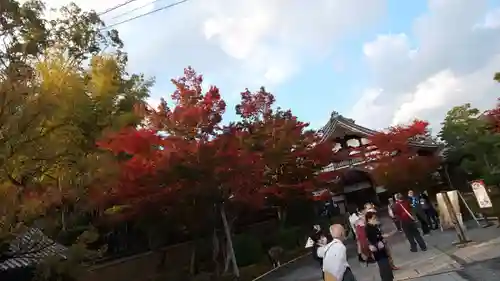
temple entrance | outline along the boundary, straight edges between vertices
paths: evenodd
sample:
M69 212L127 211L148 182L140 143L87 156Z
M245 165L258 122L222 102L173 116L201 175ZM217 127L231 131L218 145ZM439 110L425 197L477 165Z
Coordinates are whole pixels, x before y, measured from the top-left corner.
M346 204L351 207L363 208L364 204L370 202L376 205L380 205L379 199L376 192L375 187L372 180L370 176L367 172L360 170L355 169L347 170L342 179L342 184L344 187L344 195Z

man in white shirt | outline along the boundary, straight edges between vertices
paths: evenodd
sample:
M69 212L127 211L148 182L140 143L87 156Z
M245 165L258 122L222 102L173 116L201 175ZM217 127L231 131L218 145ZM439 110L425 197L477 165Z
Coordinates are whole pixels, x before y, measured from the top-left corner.
M323 271L325 275L329 274L337 281L354 281L356 280L350 269L349 265L347 261L346 248L343 242L345 238L345 234L344 227L339 224L335 224L329 227L330 232L333 238L332 242L328 243L328 244L318 248L318 256L323 258Z

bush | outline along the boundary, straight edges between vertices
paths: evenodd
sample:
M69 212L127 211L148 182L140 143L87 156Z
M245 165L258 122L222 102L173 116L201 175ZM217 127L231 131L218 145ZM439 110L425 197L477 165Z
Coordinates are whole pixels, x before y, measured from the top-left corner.
M280 245L283 249L288 250L294 249L298 247L301 242L302 238L302 233L300 228L298 227L294 227L292 228L284 228L279 230L278 235L278 241L276 241L278 245Z
M245 266L257 263L261 260L264 255L264 251L260 242L257 238L247 234L242 234L235 237L234 242L234 249L238 265L241 266Z

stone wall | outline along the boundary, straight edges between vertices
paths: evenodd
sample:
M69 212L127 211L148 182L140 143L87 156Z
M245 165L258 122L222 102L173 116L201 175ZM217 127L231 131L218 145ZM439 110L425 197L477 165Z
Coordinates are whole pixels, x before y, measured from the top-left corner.
M79 281L149 281L161 273L163 280L175 281L187 280L181 276L183 269L187 269L190 263L190 258L194 243L188 242L181 244L174 245L152 252L148 252L141 254L119 259L90 267L86 274L81 277ZM277 221L269 221L257 224L244 228L243 232L258 236L263 236L267 235L277 228Z
M148 252L141 254L116 260L90 267L87 273L79 281L144 281L149 280L160 272L167 272L180 273L183 267L189 266L189 257L194 243L190 242L176 245L152 252ZM162 266L162 258L165 259Z

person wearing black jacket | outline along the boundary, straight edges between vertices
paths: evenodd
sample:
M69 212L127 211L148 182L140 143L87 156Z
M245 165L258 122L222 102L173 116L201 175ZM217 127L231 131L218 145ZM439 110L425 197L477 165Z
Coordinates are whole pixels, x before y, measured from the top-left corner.
M428 197L428 196L423 193L422 194L420 198L420 204L423 211L427 219L427 221L430 227L435 230L440 228L439 227L439 221L438 214Z
M312 256L319 264L322 269L323 259L318 256L317 251L318 248L332 241L332 238L330 234L322 230L320 225L316 225L314 226L313 227L313 232L310 236L311 240L315 243L314 244L312 248Z
M373 257L377 263L379 269L379 273L382 281L393 281L394 279L393 269L391 265L390 259L390 255L386 248L385 240L379 227L379 221L375 212L367 212L365 216L366 222L365 230L369 245L370 250L373 254Z

